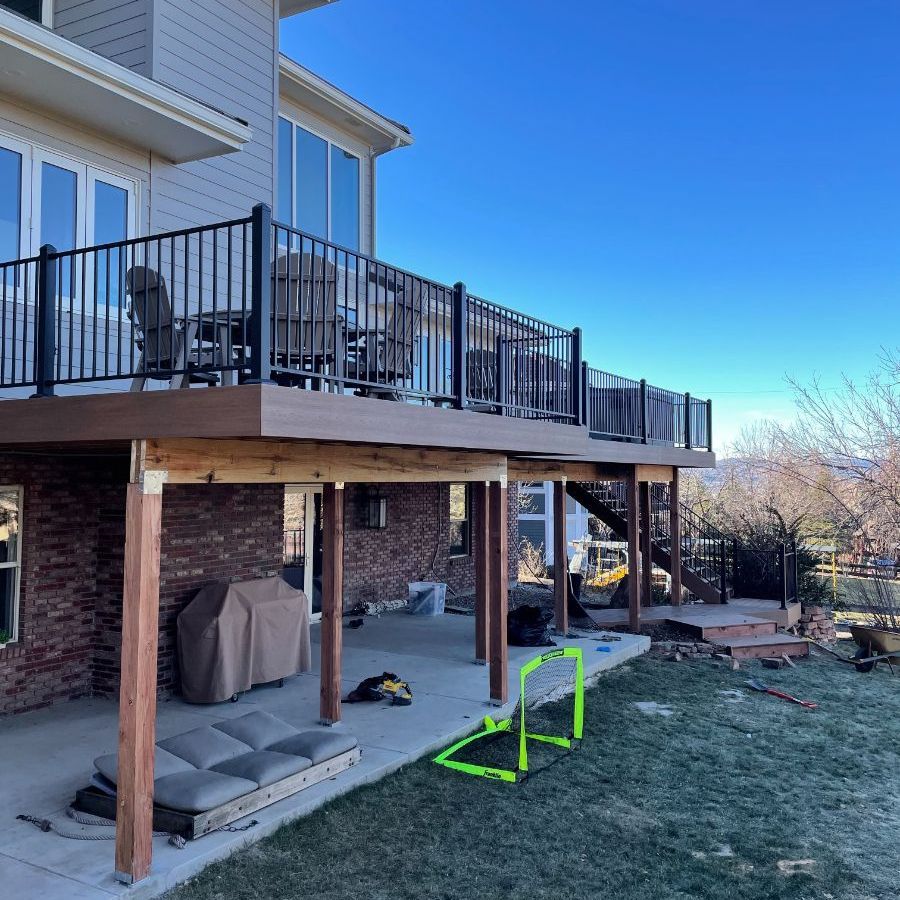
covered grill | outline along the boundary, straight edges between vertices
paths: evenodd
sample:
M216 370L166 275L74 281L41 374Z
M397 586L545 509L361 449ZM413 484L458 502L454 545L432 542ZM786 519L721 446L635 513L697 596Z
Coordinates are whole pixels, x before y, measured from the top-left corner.
M310 669L309 600L303 592L292 587L278 576L231 583L219 582L205 586L177 618L177 633L182 692L185 700L198 703L210 703L222 701L255 685L277 680Z

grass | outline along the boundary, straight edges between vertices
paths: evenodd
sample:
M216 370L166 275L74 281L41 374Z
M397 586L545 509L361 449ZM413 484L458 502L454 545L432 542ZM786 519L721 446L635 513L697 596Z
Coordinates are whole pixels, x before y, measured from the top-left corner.
M900 840L900 717L896 714L900 681L881 668L868 676L821 657L800 662L797 669L770 671L751 663L735 673L708 661L667 662L645 657L611 672L586 694L586 736L580 748L516 787L457 774L423 760L342 798L206 871L169 895L169 900L285 900L304 897L377 900L491 898L711 898L883 900L900 897L897 863ZM751 675L821 706L814 711L745 689L744 680ZM641 712L634 703L651 700L672 710L669 716Z

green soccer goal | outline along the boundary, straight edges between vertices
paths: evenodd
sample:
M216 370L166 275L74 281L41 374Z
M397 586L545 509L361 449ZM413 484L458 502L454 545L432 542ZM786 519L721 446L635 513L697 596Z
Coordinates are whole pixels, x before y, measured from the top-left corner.
M584 686L582 650L569 647L549 651L529 661L521 670L519 699L513 713L509 718L496 722L490 717L485 717L483 729L451 746L436 757L434 762L454 770L473 775L510 782L523 780L529 772L528 741L535 741L571 750L582 738L584 702L583 694ZM510 765L490 765L491 756L504 756L499 744L500 740L516 742L515 756Z

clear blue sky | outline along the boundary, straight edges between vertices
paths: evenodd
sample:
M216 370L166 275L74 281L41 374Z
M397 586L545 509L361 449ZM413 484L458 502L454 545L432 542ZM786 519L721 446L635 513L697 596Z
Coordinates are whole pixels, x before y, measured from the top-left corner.
M378 256L448 282L464 280L474 292L586 332L586 355L595 366L712 398L717 445L731 439L745 420L792 415L785 374L838 385L841 370L857 376L871 369L880 346L896 342L900 256L900 3L895 0L530 0L344 0L293 18L282 25L285 52L371 106L411 127L417 143L379 160Z

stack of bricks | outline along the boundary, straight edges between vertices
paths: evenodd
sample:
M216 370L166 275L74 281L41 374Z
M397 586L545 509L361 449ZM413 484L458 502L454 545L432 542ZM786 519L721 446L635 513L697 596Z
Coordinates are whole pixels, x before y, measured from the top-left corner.
M806 607L800 618L799 631L800 635L818 642L833 643L837 639L835 627L832 618L823 607L818 606Z

